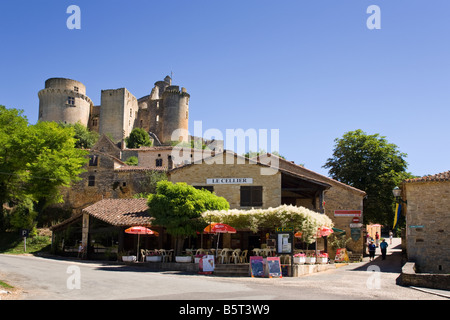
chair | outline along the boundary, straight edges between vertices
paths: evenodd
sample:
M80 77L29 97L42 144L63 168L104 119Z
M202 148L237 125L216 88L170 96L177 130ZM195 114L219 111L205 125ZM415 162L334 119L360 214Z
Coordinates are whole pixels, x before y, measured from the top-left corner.
M140 249L140 257L142 262L145 262L145 258L147 254L147 250L145 249Z
M165 249L162 249L158 250L158 251L161 256L161 260L162 262L166 262L166 261L168 258L168 256Z
M239 249L235 249L234 251L233 249L231 256L230 255L229 259L230 264L233 260L235 264L239 262L240 262L240 254L241 250Z
M228 263L229 256L228 258L229 249L222 249L222 250L220 254L221 255L217 257L220 258L220 263Z
M261 249L257 248L254 248L253 250L253 254L256 256L260 256L261 254Z
M240 263L245 263L247 262L247 258L248 250L244 250L241 252L240 259Z

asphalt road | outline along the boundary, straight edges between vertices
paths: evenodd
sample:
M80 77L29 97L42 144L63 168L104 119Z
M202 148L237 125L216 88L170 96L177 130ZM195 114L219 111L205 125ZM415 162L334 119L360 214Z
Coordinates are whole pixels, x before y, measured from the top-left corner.
M150 272L145 268L106 263L30 256L0 255L0 278L21 290L21 295L17 298L27 300L114 300L118 299L149 300L323 300L449 300L445 297L411 288L396 285L396 281L399 276L401 267L398 239L394 239L395 243L389 248L387 260L381 260L380 256L372 262L353 263L336 269L296 278L262 278L240 277L221 277L173 272Z

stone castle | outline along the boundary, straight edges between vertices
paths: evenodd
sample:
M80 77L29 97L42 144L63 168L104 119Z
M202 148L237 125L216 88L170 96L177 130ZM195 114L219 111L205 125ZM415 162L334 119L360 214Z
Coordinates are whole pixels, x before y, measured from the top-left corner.
M95 106L91 99L86 95L86 87L81 82L63 78L51 78L45 81L45 89L39 91L39 121L53 121L71 124L80 123L92 131L96 131L101 135L106 134L116 143L123 143L123 139L129 136L133 128L143 128L154 141L154 146L168 144L173 141L185 142L189 140L188 126L189 114L189 101L190 97L185 88L173 85L171 77L166 76L163 81L156 81L150 94L138 99L125 88L101 90L101 106Z

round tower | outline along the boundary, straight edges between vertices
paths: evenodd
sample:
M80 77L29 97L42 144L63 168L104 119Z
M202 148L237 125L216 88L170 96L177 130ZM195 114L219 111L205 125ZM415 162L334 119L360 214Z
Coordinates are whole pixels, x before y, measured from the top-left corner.
M86 94L86 87L80 82L74 80L62 78L50 78L45 83L45 89L38 92L39 100L39 121L52 121L73 124L80 122L82 125L87 126L91 109L93 107L93 103L90 98Z
M160 139L162 142L177 141L181 142L182 141L187 142L189 138L188 126L189 114L189 102L190 96L184 87L179 91L179 86L168 86L162 96L162 102L163 106L162 110L161 135Z

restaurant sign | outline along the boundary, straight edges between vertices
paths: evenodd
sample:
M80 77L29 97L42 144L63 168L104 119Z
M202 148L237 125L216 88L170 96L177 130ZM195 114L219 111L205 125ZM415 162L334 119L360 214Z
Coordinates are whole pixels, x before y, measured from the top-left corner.
M361 217L362 211L360 210L335 210L334 212L334 216L337 217Z
M206 179L206 183L209 184L253 184L253 178L209 178L211 179Z

